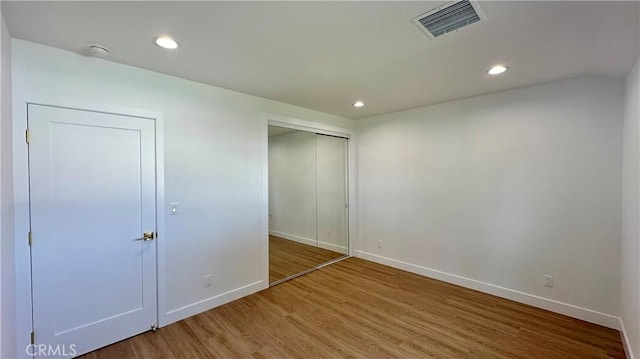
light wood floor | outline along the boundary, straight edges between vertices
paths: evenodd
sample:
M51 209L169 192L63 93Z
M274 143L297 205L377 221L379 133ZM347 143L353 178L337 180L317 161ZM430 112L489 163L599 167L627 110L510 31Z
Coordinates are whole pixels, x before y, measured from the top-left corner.
M397 358L624 358L619 332L571 318L354 258L350 258L314 272L160 329L121 342L89 354L88 358Z
M321 264L344 256L344 254L296 242L273 236L269 236L269 261L270 283L274 282L313 268Z

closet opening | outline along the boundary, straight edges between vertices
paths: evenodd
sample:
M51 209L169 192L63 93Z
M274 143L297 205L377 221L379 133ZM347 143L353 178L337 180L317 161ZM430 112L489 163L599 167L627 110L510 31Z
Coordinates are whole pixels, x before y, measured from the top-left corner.
M268 144L269 276L269 285L274 285L310 272L326 265L347 257L349 253L348 222L348 153L347 138L291 128L268 125Z

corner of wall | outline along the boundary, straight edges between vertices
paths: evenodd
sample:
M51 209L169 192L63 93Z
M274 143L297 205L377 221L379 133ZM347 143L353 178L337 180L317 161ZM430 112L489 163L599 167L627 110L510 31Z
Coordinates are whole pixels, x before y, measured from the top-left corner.
M640 104L637 100L640 96L640 60L639 58L634 67L627 76L625 90L624 138L623 147L623 168L622 225L620 268L621 272L620 287L620 325L623 342L627 358L634 359L639 358L640 352L640 185L638 181L640 177Z
M620 329L622 341L623 346L625 353L627 359L637 359L638 357L633 355L635 354L634 353L631 347L631 345L627 330L626 330L623 319L619 318L620 325Z
M4 19L0 12L1 27L0 32L0 115L0 196L1 200L0 217L0 278L2 297L0 304L0 357L9 358L17 356L17 347L15 326L17 321L16 312L15 284L16 284L14 246L13 173L12 128L12 111L11 107L12 95L11 72L11 37Z

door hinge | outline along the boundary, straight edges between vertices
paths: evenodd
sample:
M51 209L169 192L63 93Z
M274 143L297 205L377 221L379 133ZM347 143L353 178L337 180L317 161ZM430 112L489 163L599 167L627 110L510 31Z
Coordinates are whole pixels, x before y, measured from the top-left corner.
M25 132L25 137L27 145L28 144L30 143L30 131L28 128Z
M32 233L30 230L28 233L28 242L29 246L31 246L33 241L33 238Z
M31 344L35 344L35 335L34 331L31 331L30 336L30 340Z

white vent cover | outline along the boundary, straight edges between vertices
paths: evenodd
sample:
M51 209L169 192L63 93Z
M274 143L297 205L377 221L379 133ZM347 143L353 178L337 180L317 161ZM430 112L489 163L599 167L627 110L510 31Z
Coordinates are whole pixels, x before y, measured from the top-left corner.
M411 20L430 38L434 39L457 31L471 24L486 20L486 17L480 8L477 2L472 0L458 0L446 4L417 17Z

